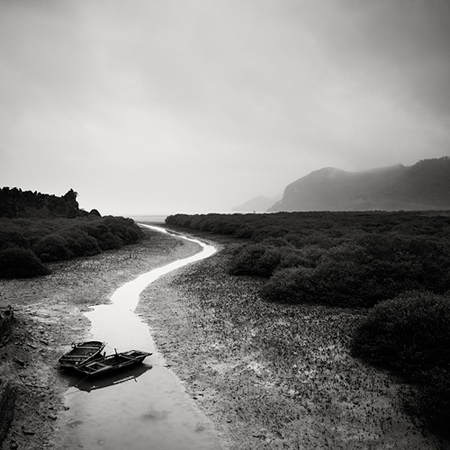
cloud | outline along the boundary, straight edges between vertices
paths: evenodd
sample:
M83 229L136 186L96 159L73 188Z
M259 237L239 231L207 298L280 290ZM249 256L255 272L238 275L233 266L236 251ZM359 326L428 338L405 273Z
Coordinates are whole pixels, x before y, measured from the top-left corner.
M334 166L350 171L400 163L411 164L426 157L438 157L449 153L450 12L445 0L387 1L339 0L327 3L308 0L217 1L137 1L130 3L114 0L73 1L5 1L0 4L0 135L0 176L8 185L60 194L73 187L89 207L113 213L144 213L148 208L162 211L228 209L256 195L274 196L282 191L287 184L321 167ZM151 207L146 199L150 192L153 197Z

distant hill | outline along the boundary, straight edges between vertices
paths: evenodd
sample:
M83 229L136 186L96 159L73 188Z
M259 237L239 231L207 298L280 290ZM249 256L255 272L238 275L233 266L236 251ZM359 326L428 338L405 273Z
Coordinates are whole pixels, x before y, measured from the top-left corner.
M71 189L64 195L60 197L50 194L46 194L35 191L23 191L19 188L0 187L0 217L5 218L54 218L58 217L69 218L82 217L90 214L100 216L97 210L93 210L89 213L79 208L79 205L76 199L78 194Z
M334 168L324 168L313 172L288 185L281 200L267 210L271 212L286 211L329 211L398 210L429 210L450 209L450 157L443 157L436 159L422 160L412 166L399 165L360 172L349 172Z
M281 199L281 195L274 198L268 198L264 196L260 195L260 196L255 197L239 206L234 207L231 209L235 212L264 212L268 210L274 204Z

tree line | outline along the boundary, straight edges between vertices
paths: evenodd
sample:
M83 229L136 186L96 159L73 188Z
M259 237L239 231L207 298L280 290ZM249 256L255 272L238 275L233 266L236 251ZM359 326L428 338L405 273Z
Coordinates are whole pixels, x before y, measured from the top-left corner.
M0 189L0 217L7 218L44 218L63 217L67 218L84 217L89 214L100 215L97 210L93 210L89 213L79 208L77 200L77 193L71 188L67 193L60 197L55 195L42 193L35 191L23 191L19 188L4 187Z

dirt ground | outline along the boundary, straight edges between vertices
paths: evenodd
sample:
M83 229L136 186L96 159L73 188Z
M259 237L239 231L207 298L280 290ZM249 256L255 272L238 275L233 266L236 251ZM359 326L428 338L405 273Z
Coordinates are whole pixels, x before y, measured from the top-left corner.
M227 250L208 259L160 278L143 292L137 311L149 324L158 349L199 407L213 421L225 450L276 449L346 449L445 450L450 448L446 443L424 432L402 412L398 394L402 385L388 374L378 372L353 360L345 349L345 336L359 318L351 312L343 314L318 307L280 307L263 303L258 297L258 280L245 277L231 277L226 274ZM158 234L149 233L143 242L113 252L52 265L53 275L32 280L0 280L0 308L12 305L17 319L13 339L0 349L0 378L9 380L16 385L18 394L13 422L1 449L55 449L56 418L63 407L63 395L68 387L56 368L56 360L73 342L88 339L89 323L82 313L91 305L107 302L116 288L144 272L196 252L199 246ZM295 341L298 351L282 354L285 336ZM271 358L289 359L289 371L270 363ZM224 249L235 244L231 241L217 236L212 238ZM264 354L263 348L275 349L276 354Z

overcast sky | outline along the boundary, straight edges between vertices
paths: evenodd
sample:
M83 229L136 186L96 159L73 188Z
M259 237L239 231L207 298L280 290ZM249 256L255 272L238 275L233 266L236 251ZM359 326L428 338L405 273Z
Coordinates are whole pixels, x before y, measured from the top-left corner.
M446 0L40 0L0 0L0 185L59 195L75 189L81 208L114 215L167 214L178 212L227 212L255 196L276 197L290 183L318 168L331 167L354 171L399 164L411 165L420 160L450 155L450 2Z

